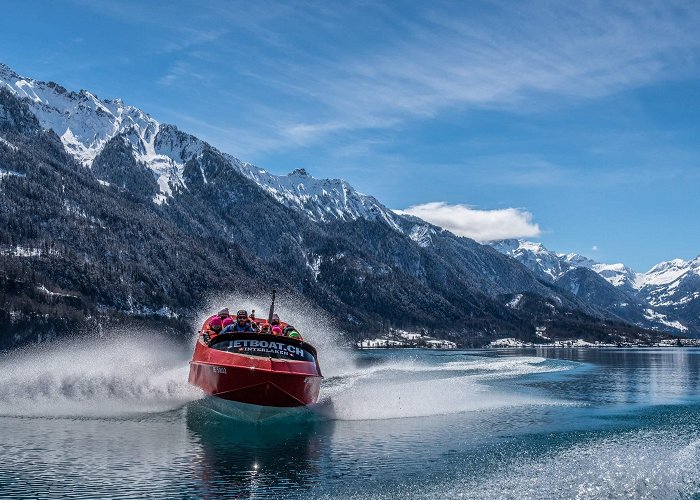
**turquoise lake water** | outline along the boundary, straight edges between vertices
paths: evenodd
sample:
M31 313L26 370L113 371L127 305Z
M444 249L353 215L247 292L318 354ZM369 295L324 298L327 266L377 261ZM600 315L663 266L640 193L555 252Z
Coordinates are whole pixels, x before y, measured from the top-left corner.
M43 498L74 497L269 498L700 498L700 349L523 350L503 351L333 350L319 349L325 376L319 405L311 411L292 411L256 424L211 412L197 390L186 385L188 352L179 348L161 348L154 354L131 339L96 346L76 342L0 355L0 496Z

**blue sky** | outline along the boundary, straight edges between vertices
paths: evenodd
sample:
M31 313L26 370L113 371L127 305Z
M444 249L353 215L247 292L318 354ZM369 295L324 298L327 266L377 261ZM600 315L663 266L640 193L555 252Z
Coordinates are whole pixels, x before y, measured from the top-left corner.
M339 177L397 210L419 205L426 218L433 212L456 232L473 223L476 231L495 225L514 235L520 234L561 252L579 252L604 262L624 262L641 272L662 260L700 255L700 4L696 2L378 2L185 2L27 2L4 3L0 60L25 76L58 82L71 89L87 88L102 98L120 98L243 159L280 175L302 166L316 177Z

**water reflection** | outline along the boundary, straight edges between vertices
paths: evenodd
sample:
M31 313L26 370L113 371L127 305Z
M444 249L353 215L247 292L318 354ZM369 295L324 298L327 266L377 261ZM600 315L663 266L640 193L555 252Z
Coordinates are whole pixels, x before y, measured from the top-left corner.
M505 356L529 354L555 359L569 360L590 364L589 370L576 370L572 372L550 375L541 380L525 382L531 385L540 387L565 399L583 404L631 409L636 406L678 404L697 398L700 387L700 365L697 361L700 350L693 349L541 349L509 351L498 353Z
M613 497L652 480L651 486L699 478L688 471L697 466L700 455L698 391L700 384L700 350L569 350L560 349L456 353L412 353L410 361L401 353L362 353L370 361L353 383L349 398L342 378L329 393L354 411L338 413L340 421L286 417L260 426L228 418L192 403L175 411L128 418L0 418L0 497L166 497L170 498L247 497L266 498L371 495L444 498L458 495L467 488L495 498L512 484L524 489L533 477L532 496L548 489L551 480L558 487L603 481ZM432 404L441 390L451 398L465 400L465 411L441 414L446 409ZM403 414L405 418L341 420L361 413L365 415ZM414 398L433 413L411 419ZM497 399L502 404L485 406L479 398ZM678 479L660 473L679 469ZM380 407L401 402L391 413ZM391 370L371 371L384 362ZM612 461L623 465L612 469L605 464Z
M3 443L0 449L0 496L7 498L25 498L29 496L43 498L73 497L98 498L128 496L128 492L136 490L147 496L149 492L166 492L177 484L183 464L187 462L191 449L179 411L146 418L116 419L18 418L0 418L0 435Z
M277 490L288 492L308 490L318 482L322 461L329 456L329 440L333 433L334 423L291 418L262 425L246 423L219 415L194 403L187 408L186 424L197 452L192 465L203 495L218 496L224 494L254 496L262 490L267 496Z

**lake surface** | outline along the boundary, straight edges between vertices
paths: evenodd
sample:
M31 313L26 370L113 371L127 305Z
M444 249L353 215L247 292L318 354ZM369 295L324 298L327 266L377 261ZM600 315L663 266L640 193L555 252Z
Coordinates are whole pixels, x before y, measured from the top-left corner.
M503 351L334 350L319 348L325 378L319 406L312 411L293 411L257 424L222 416L208 409L199 392L186 384L188 352L168 345L153 353L133 339L100 344L72 342L0 355L0 497L100 497L381 498L700 498L700 349L523 350Z

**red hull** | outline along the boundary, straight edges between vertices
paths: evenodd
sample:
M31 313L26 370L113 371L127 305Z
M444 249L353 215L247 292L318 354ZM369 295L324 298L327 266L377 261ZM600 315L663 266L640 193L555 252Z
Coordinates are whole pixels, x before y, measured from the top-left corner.
M314 357L313 361L274 358L226 351L208 347L200 337L197 342L190 366L189 383L201 388L207 394L228 400L263 406L282 407L294 407L312 404L317 401L322 377L318 364ZM266 335L255 336L264 343L275 342L280 346L294 348L295 341L284 339L284 344L280 344L281 338Z

